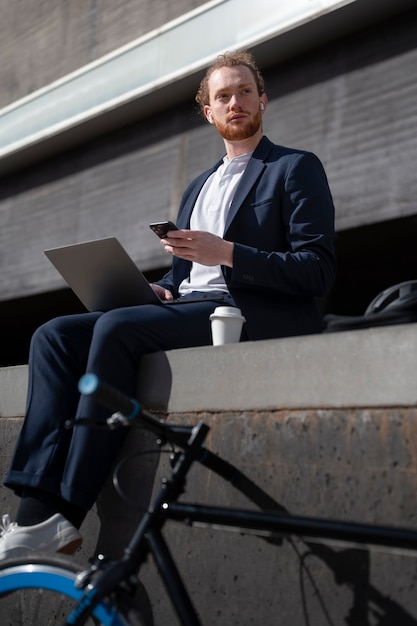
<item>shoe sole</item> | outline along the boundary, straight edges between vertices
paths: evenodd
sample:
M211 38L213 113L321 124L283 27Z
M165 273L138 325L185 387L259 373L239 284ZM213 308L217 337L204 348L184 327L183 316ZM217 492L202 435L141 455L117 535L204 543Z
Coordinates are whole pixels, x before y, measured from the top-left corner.
M68 555L73 555L80 547L82 543L82 537L75 539L67 544L63 546L58 550L57 549L57 553Z

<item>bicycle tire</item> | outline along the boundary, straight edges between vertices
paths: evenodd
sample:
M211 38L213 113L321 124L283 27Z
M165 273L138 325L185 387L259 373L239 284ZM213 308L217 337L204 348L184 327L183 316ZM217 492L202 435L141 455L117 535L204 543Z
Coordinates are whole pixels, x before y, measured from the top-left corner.
M3 626L33 626L38 623L47 626L56 626L64 623L69 614L82 594L81 590L76 589L74 582L77 574L82 569L79 564L67 558L42 554L8 559L0 563L0 621ZM141 610L130 595L122 590L118 590L116 598L102 600L95 608L92 617L86 622L86 626L150 626L149 616L143 614Z

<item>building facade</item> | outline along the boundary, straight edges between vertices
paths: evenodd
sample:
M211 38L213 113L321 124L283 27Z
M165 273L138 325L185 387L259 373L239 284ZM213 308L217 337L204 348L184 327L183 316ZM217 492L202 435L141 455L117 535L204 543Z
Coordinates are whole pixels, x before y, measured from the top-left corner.
M194 94L205 67L222 51L246 47L252 49L264 73L269 101L263 129L274 142L314 151L324 164L335 201L339 271L334 288L323 306L324 311L359 315L379 291L395 283L415 278L417 221L415 164L417 160L417 60L415 3L405 0L363 0L280 3L262 0L255 7L244 0L215 0L208 2L185 0L90 0L83 2L25 0L25 4L0 2L0 177L0 319L3 336L0 365L26 363L29 337L38 324L54 315L83 309L42 252L46 248L113 235L117 236L137 263L153 279L166 270L167 259L148 227L149 221L174 218L183 189L191 179L222 156L222 142L200 116L194 104Z

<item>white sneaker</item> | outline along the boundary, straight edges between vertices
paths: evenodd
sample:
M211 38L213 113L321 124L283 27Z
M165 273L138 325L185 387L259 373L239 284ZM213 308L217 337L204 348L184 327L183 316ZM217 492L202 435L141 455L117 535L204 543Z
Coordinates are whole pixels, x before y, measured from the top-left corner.
M20 526L16 523L12 523L8 514L2 516L2 524L0 527L0 560L16 556L25 555L28 551L52 553L58 552L68 554L73 554L82 543L82 537L76 528L60 514L56 514L43 522L30 526Z

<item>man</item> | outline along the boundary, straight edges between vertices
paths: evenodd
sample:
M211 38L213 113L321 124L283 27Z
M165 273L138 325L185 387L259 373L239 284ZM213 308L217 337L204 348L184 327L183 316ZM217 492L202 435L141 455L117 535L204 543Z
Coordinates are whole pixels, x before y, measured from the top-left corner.
M64 428L65 421L76 416L100 420L108 417L104 409L88 397L79 397L76 384L86 370L131 396L135 395L138 361L146 353L211 343L209 316L220 303L239 306L246 319L243 339L253 340L321 332L323 323L314 298L326 293L334 278L334 209L323 166L313 154L272 144L262 133L262 117L268 104L262 77L249 53L223 54L208 71L200 86L196 99L209 123L214 125L225 141L226 156L211 169L194 180L184 193L177 220L178 230L171 231L160 242L173 257L171 269L153 288L159 296L171 304L147 305L62 317L50 321L36 331L32 340L29 361L29 386L26 418L5 483L21 497L15 524L5 520L0 547L0 557L4 558L31 550L72 553L81 543L79 527L102 487L124 435L116 431L110 433L76 427L71 432Z

